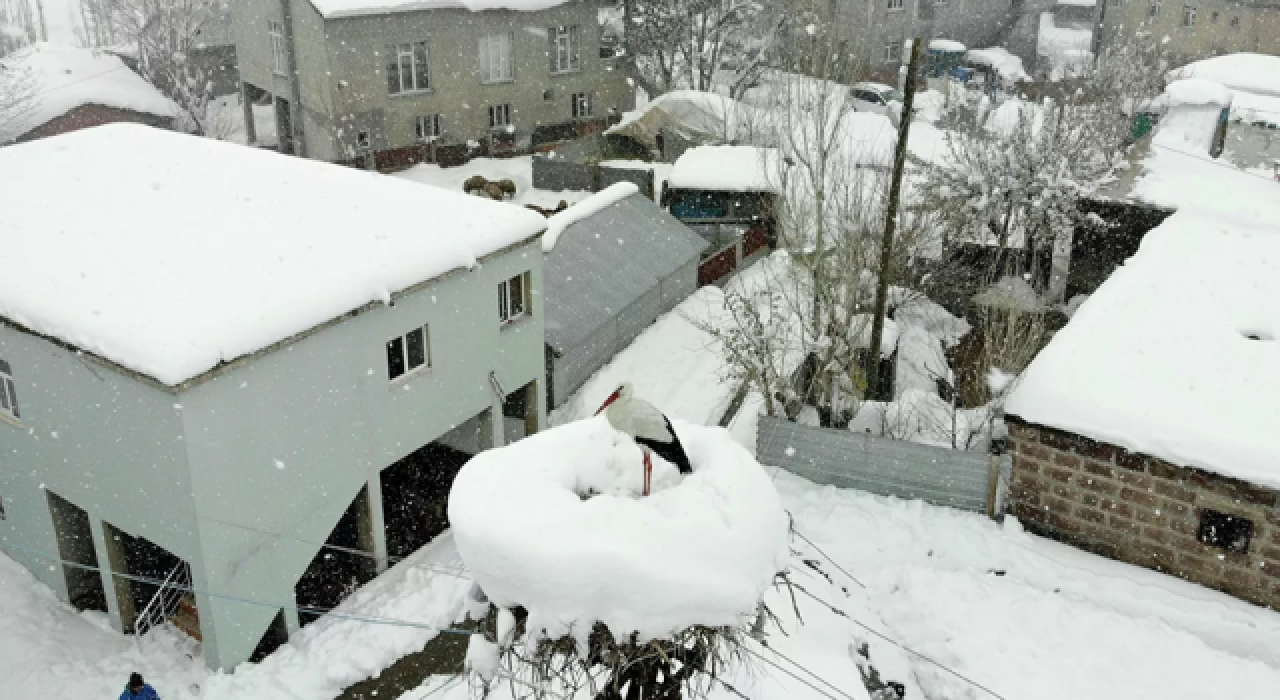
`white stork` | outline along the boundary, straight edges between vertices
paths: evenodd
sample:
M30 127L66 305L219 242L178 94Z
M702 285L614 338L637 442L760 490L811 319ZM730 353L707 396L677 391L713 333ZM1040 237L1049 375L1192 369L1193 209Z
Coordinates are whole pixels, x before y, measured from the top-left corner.
M635 396L631 383L622 383L604 402L596 414L603 412L613 428L627 435L640 446L644 454L644 495L649 495L652 471L651 451L655 453L674 465L682 475L692 473L692 466L686 453L668 418L658 409L648 402Z

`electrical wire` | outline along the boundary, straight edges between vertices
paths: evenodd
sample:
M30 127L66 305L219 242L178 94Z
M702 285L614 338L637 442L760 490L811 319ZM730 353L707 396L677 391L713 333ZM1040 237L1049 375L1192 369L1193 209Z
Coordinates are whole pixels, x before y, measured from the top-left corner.
M829 687L842 696L854 700L846 692L823 678L816 673L787 656L771 646L766 644L765 648L792 665L810 676L819 682Z
M801 533L794 527L794 518L791 519L791 531L815 550L842 573L860 587L866 590L866 585L864 584L842 567L836 562L811 540Z
M841 616L846 618L863 629L881 639L939 668L973 686L1000 700L1007 700L1004 696L950 668L943 664L892 639L852 617L846 612L837 608L801 587L796 586L802 593Z
M182 586L152 578L104 570L100 567L70 561L19 545L9 545L14 548L25 551L43 560L78 569L109 574L110 576L157 586L165 586L191 594L273 609L286 609L315 614L326 615L333 618L373 624L421 629L470 637L475 632L449 627L443 627L393 618L376 617L337 612L335 608L325 608L265 601L199 589L192 586Z
M841 696L833 695L771 660L761 655L749 648L744 648L746 652L763 662L782 672L830 700L854 700L851 696L842 693Z

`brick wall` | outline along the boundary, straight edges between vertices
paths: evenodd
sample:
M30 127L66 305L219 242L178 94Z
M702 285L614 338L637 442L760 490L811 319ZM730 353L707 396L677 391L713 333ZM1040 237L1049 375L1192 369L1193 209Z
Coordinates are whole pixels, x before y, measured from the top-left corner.
M173 119L95 104L88 104L76 108L37 127L17 138L19 143L110 123L139 123L161 128L172 128Z
M1008 417L1014 465L1010 509L1030 530L1105 556L1168 573L1280 611L1280 492L1193 468L1182 467L1073 434L1019 421L1016 417ZM1251 520L1255 530L1246 552L1231 552L1197 540L1203 508Z

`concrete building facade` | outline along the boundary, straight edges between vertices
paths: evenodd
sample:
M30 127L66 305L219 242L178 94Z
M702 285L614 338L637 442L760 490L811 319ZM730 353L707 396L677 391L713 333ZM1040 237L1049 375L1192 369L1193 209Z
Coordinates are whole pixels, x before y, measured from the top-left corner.
M1248 52L1280 55L1280 0L1099 0L1100 18L1099 46L1103 50L1118 32L1146 31L1157 37L1170 37L1168 48L1176 65L1214 55L1237 52Z
M496 151L527 147L535 140L599 129L607 117L632 108L635 96L611 58L602 58L596 2L575 0L541 11L434 9L387 13L373 2L368 12L350 10L325 14L310 0L248 0L234 5L233 24L245 102L272 99L277 108L281 150L318 159L337 161L406 149L430 142L441 145L486 142Z

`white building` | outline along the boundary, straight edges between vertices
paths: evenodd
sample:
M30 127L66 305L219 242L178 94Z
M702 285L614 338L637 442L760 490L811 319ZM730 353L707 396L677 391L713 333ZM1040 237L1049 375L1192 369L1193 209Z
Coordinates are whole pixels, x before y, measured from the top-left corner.
M6 192L0 239L8 267L0 282L0 498L0 547L72 604L107 610L116 629L130 631L157 587L108 572L150 579L189 575L194 600L174 601L184 628L201 637L209 666L226 668L246 659L264 637L277 640L300 626L295 604L331 608L344 594L339 583L366 581L393 556L407 554L445 526L430 517L464 456L442 445L482 447L503 442L503 414L519 413L530 431L544 423L541 233L546 220L525 209L340 167L134 125L109 125L0 149L0 191ZM237 598L278 603L280 607L245 604Z

